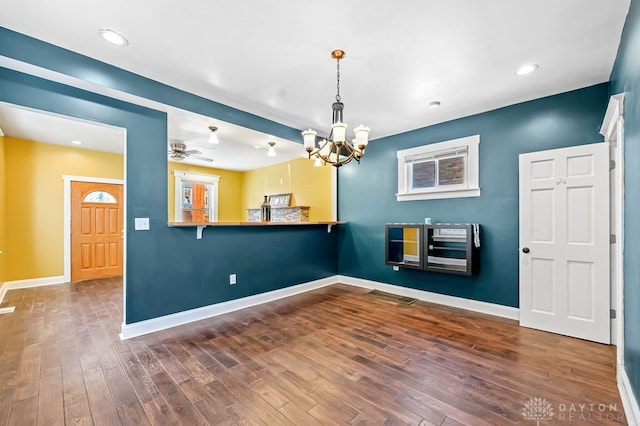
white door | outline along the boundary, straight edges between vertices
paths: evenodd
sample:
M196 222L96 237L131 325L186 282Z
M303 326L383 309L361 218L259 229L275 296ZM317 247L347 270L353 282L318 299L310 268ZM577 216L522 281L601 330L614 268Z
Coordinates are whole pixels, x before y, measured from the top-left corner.
M609 148L606 142L567 148L523 154L519 157L520 245L520 325L603 343L610 344L609 225Z

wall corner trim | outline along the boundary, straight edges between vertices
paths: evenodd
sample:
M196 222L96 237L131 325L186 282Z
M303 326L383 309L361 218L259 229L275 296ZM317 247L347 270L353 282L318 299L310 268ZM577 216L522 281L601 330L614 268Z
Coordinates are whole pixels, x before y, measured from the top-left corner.
M447 306L496 316L515 320L519 320L519 309L512 307L446 295L390 284L383 283L364 279L345 276L337 276L337 282L341 283L374 290L378 290L403 296L415 298L424 301Z
M129 324L123 324L121 329L120 338L124 340L135 337L204 319L228 313L253 306L262 304L324 287L333 284L337 283L335 276L329 277L276 290L206 306Z
M632 388L624 365L618 364L617 369L617 378L618 388L623 405L627 422L630 425L636 425L640 424L640 407Z
M50 277L10 281L6 282L0 286L0 304L2 303L7 291L11 290L20 289L43 286L66 283L63 276L54 276Z

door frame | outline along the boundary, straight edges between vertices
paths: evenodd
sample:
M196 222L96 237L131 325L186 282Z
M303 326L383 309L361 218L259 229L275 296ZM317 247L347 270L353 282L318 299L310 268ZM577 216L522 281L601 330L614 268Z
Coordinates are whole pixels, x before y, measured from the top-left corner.
M126 218L126 190L125 181L120 179L99 178L95 177L62 175L64 186L64 213L63 218L64 240L64 282L71 282L71 208L71 182L89 182L94 183L117 184L123 185L122 213L124 218ZM123 285L124 287L124 277L126 273L126 220L123 220L123 242L122 247Z
M611 233L616 235L616 243L614 248L616 255L616 261L610 263L610 267L615 269L615 282L611 281L612 290L615 290L615 298L611 302L611 308L616 310L615 329L615 341L610 342L617 345L617 360L618 368L623 368L624 362L624 273L623 262L624 240L624 117L624 93L610 96L605 116L600 131L605 141L614 147L615 157L611 159L615 161L614 173L616 177L615 181L619 185L615 185L610 194L611 198L610 202L613 207L611 214L616 220L615 229L611 229Z

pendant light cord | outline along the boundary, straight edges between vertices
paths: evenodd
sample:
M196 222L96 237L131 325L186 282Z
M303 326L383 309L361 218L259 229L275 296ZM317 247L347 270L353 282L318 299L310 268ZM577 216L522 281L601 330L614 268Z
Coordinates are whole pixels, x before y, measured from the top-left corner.
M337 90L336 101L340 102L341 101L340 90L340 59L337 59Z

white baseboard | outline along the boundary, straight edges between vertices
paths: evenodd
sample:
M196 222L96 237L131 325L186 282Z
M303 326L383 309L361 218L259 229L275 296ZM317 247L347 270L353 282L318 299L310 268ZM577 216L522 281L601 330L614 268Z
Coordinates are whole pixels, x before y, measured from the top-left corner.
M517 320L519 320L519 309L512 307L446 295L395 285L346 276L336 276L337 282L369 289L378 290L403 296L410 297L424 301L491 315Z
M58 284L66 283L63 276L53 276L49 277L30 279L11 281L5 282L0 288L0 304L2 303L5 295L7 291L11 290L28 288L35 287Z
M337 283L336 276L330 277L281 289L211 305L130 324L123 324L121 329L120 338L124 340L146 334L204 319L265 303L306 292Z
M334 284L341 283L364 288L374 289L444 305L517 320L519 318L518 309L510 307L445 295L362 279L338 275L286 288L194 309L134 323L122 325L120 336L123 340L208 318L306 292Z
M640 408L637 400L632 388L627 374L624 365L618 364L617 377L618 388L623 405L627 422L630 425L640 425Z

